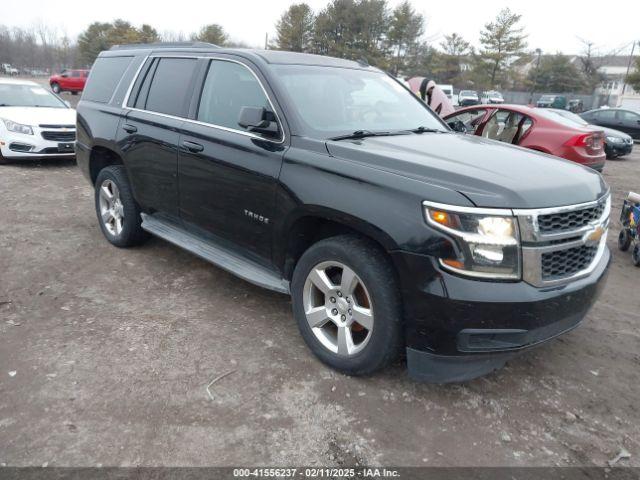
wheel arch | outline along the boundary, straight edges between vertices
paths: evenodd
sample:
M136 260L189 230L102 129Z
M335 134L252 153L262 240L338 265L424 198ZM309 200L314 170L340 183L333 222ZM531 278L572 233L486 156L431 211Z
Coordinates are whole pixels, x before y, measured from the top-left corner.
M367 238L376 244L385 253L398 248L396 243L388 234L378 227L357 217L329 208L316 206L304 209L289 217L282 228L281 233L275 238L285 238L286 242L273 242L282 246L274 254L276 265L282 268L285 279L290 280L297 261L310 246L323 239L343 234L355 234Z
M101 145L96 145L92 147L89 157L89 173L92 184L94 184L99 173L105 167L113 165L125 165L120 155L111 149Z

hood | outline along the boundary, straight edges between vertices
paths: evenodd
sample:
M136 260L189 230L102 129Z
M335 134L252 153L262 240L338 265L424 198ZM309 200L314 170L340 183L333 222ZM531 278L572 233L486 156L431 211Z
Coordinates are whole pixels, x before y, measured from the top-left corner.
M540 208L575 204L596 200L609 189L597 172L564 159L518 147L469 135L449 133L426 133L383 137L370 137L357 140L327 141L327 148L332 155L393 173L457 191L468 197L476 206L499 208ZM437 202L439 199L424 199Z
M0 107L0 118L10 120L21 124L35 126L43 124L51 124L76 125L76 110L69 108L53 108L31 107Z

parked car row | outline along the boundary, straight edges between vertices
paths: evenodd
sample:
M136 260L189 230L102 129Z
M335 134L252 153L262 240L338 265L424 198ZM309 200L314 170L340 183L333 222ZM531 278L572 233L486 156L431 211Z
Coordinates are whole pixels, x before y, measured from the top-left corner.
M470 106L482 104L501 104L505 102L501 93L494 90L484 91L480 96L477 91L471 90L461 90L457 96L459 106Z

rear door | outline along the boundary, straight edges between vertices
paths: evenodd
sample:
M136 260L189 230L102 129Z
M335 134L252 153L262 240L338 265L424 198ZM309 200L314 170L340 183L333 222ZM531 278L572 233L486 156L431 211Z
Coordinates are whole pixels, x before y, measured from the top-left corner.
M240 246L257 261L268 265L271 261L271 239L275 210L276 185L285 151L285 135L282 123L278 121L278 133L266 135L251 132L237 124L242 107L264 107L272 120L277 120L277 115L260 73L249 64L234 60L218 58L205 61L201 84L192 103L191 120L184 123L180 143L178 170L179 174L180 214L186 225L203 234L229 241L234 247Z
M187 113L198 59L191 58L155 57L149 60L138 78L127 104L131 108L119 126L118 141L121 146L135 198L146 211L159 212L178 218L177 168L179 132Z

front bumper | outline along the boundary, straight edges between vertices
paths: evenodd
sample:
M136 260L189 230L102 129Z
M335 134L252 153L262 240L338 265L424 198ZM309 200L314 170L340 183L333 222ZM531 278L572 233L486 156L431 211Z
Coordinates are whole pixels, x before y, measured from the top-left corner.
M609 142L605 142L605 150L607 157L615 157L620 156L627 155L631 153L633 149L633 143L619 142L620 143Z
M0 152L3 158L15 160L56 157L71 158L75 156L75 129L42 129L39 127L32 127L34 131L34 135L27 135L3 130L0 140ZM58 135L60 139L52 140L44 138L42 134L57 137Z
M440 270L429 256L399 252L392 254L400 273L405 309L405 333L409 374L415 379L436 383L459 382L478 377L501 367L518 352L545 342L574 328L582 321L603 288L610 259L610 253L607 248L593 271L587 276L567 284L555 287L535 287L525 282L489 282L468 279Z

